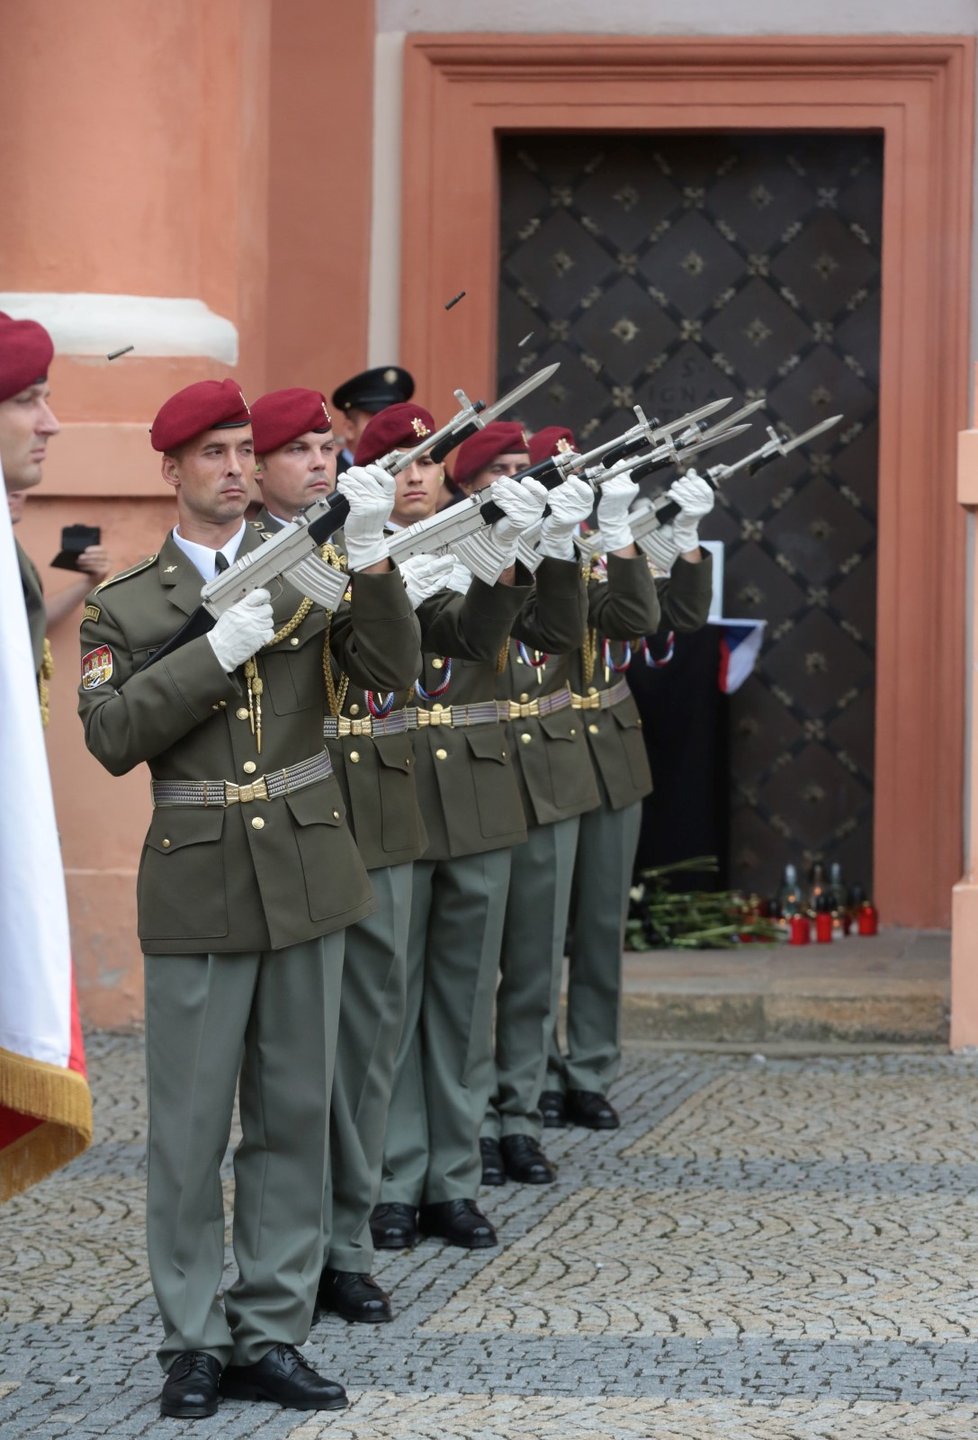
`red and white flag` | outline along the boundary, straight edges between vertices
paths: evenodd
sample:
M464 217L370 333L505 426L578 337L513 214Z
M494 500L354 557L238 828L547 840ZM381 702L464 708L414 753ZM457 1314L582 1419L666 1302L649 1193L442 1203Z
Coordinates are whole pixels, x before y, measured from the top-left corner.
M0 752L3 782L0 804L0 1201L20 1192L83 1151L92 1137L92 1110L74 988L64 877L24 601L2 475L0 470Z

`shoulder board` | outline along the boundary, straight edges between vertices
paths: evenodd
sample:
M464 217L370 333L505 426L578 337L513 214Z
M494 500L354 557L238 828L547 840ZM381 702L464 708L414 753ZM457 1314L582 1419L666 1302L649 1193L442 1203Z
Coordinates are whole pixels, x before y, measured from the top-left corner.
M97 594L107 587L141 572L156 562L158 558L158 551L135 565L107 579L99 584L92 593Z

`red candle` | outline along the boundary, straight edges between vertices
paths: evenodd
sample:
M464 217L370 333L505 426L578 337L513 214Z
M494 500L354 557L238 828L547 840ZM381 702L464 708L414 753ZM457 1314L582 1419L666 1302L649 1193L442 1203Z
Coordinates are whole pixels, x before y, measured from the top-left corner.
M821 910L816 912L815 921L816 942L821 943L831 942L833 938L833 918L831 912L827 910Z
M810 935L810 922L808 916L803 914L798 914L790 916L790 930L789 943L793 945L803 945L809 943Z
M878 912L872 902L867 900L860 907L857 914L857 933L861 936L872 936L878 933Z

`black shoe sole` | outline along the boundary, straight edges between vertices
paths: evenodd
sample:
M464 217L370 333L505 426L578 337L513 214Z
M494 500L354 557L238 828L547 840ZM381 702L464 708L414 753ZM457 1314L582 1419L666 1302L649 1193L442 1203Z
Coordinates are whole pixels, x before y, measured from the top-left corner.
M488 1187L497 1187L506 1184L507 1177L505 1173L497 1171L487 1172L484 1169L481 1179L481 1185Z
M222 1391L223 1398L253 1402L263 1402L278 1405L282 1408L294 1409L302 1411L335 1410L348 1407L349 1399L345 1396L321 1403L315 1402L301 1402L284 1401L266 1391L263 1387L247 1385L237 1386L233 1385Z
M492 1248L498 1245L498 1238L483 1238L467 1239L457 1238L434 1232L426 1232L428 1238L441 1240L445 1243L460 1248L473 1249Z
M167 1405L161 1402L160 1407L160 1415L164 1418L182 1418L192 1419L209 1417L217 1413L219 1401L215 1400L212 1406L203 1407L199 1406L178 1405Z
M363 1323L372 1324L389 1323L393 1318L392 1312L373 1314L356 1314L331 1306L320 1305L317 1309L316 1320L328 1314L335 1315L349 1323Z
M416 1231L412 1234L399 1238L372 1234L373 1244L376 1249L400 1250L413 1248L419 1241L420 1235Z
M557 1178L556 1174L540 1175L536 1176L524 1175L519 1175L509 1172L509 1179L518 1184L541 1185L555 1183Z

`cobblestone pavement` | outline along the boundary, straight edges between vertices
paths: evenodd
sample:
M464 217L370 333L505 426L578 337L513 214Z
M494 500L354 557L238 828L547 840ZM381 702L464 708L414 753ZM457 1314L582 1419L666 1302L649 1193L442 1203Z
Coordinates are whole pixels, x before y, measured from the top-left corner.
M747 1056L663 1054L633 1047L615 1096L624 1120L619 1132L547 1131L547 1150L561 1166L557 1185L508 1186L483 1197L506 1242L496 1251L466 1252L426 1240L412 1253L384 1255L376 1271L394 1292L397 1318L387 1327L349 1326L332 1316L315 1326L307 1351L322 1370L348 1384L351 1408L323 1417L228 1401L213 1419L194 1423L158 1419L158 1328L143 1251L143 1087L140 1037L98 1035L88 1041L98 1141L84 1158L4 1207L0 1287L0 1437L25 1437L260 1436L264 1440L572 1440L584 1436L613 1440L810 1440L971 1437L978 1433L978 1295L973 1284L978 1258L978 1061L941 1055L897 1054L761 1061Z

